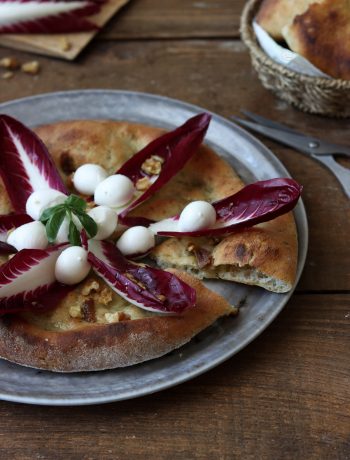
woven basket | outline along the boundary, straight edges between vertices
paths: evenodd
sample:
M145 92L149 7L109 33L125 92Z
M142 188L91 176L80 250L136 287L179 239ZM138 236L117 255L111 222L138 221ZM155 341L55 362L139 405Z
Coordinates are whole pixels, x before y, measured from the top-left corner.
M264 87L273 91L277 96L291 104L306 112L336 117L350 117L350 81L307 76L288 69L272 60L260 47L256 39L252 25L252 22L263 0L249 0L244 8L241 19L241 33L242 39L249 49L253 65Z

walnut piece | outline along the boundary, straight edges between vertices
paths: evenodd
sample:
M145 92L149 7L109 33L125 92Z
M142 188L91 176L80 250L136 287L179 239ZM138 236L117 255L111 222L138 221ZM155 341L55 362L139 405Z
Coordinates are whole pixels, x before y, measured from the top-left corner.
M14 73L10 71L6 72L2 74L2 79L7 80L8 80L14 77Z
M150 187L151 183L148 177L141 177L136 183L136 189L139 191L144 191L148 189Z
M99 283L95 280L89 280L83 287L81 292L83 296L87 296L93 291L98 291L100 287Z
M144 162L141 167L142 171L149 175L159 175L161 171L163 162L159 160L164 160L156 155L152 155L151 157L144 161Z
M113 323L121 321L126 321L131 320L131 317L127 314L123 312L116 312L114 313L105 313L105 318L108 323Z
M21 69L24 73L33 74L31 75L36 75L39 73L40 69L40 65L38 61L31 61L23 64L22 64Z
M0 60L0 67L2 67L11 70L15 70L19 68L20 64L20 63L16 58L10 57L5 57Z
M73 318L82 318L82 316L81 307L77 305L73 305L75 306L70 307L69 311L69 315Z
M72 44L66 37L62 37L60 43L61 49L63 52L67 52L67 51L71 50L72 46Z

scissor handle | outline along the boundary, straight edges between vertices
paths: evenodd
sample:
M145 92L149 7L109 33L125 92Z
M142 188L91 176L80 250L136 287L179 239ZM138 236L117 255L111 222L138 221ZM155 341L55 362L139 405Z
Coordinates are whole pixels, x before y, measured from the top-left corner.
M315 158L326 166L335 176L338 180L342 186L348 198L350 198L350 170L344 167L338 163L334 160L333 156L312 156Z

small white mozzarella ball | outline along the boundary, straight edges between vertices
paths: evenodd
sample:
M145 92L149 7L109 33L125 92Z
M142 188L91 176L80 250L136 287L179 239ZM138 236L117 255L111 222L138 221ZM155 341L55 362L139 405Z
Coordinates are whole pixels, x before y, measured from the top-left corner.
M91 266L88 260L88 252L80 246L71 246L61 252L56 262L55 269L55 276L58 281L64 284L71 285L77 284L83 280L88 274L90 270Z
M102 240L107 238L113 234L116 229L118 220L116 212L110 208L105 206L99 206L91 209L87 214L96 222L98 229L97 233L93 239L98 240Z
M145 253L149 250L155 246L155 237L153 232L148 228L141 226L136 226L130 228L123 233L117 242L117 247L123 255L141 254Z
M7 243L13 246L19 251L23 249L45 249L48 245L48 241L46 233L46 229L44 225L39 221L35 221L23 225L17 228L8 235Z
M94 164L84 164L77 169L74 174L73 178L73 182L74 186L79 193L87 195L93 195L98 185L107 178L108 175L104 168L98 165Z
M61 192L53 189L44 189L33 192L29 197L26 203L26 213L35 220L39 220L44 210L62 203L67 199L67 196Z
M111 207L119 207L124 205L129 202L132 198L134 194L135 190L133 182L129 178L125 176L120 174L109 176L109 177L100 183L97 187L95 191L94 199L95 203L99 205L103 205Z
M183 210L180 215L178 223L178 227L180 231L185 232L191 232L200 230L212 227L216 221L216 212L214 208L210 203L203 201L195 201L188 204Z
M67 242L69 241L68 237L69 231L69 226L70 220L66 217L65 217L58 231L56 238L55 243L59 244L62 243ZM78 218L74 215L73 216L73 221L76 226L80 232L82 230L82 226Z

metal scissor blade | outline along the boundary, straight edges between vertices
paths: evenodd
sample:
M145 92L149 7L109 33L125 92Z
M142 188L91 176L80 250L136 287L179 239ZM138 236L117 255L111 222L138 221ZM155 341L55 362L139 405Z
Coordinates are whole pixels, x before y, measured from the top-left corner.
M308 145L308 142L306 137L302 135L296 134L290 132L282 131L278 129L272 128L248 121L235 116L229 117L239 124L263 135L279 142L287 146L291 147L309 155L313 155L313 153Z
M303 134L281 123L270 120L260 115L255 114L247 110L241 110L242 113L248 118L258 123L259 124L272 128L279 129L286 132L299 135L304 136Z
M283 124L273 121L261 116L245 110L241 110L246 116L254 121L263 128L266 127L265 131L259 131L252 126L247 126L248 121L232 116L230 117L239 123L254 130L283 143L279 138L268 136L266 128L273 129L282 134L283 132L287 135L296 135L299 142L298 146L284 142L284 144L300 150L303 152L311 155L320 156L336 154L341 154L350 157L350 147L345 145L330 143L330 142L309 136L290 128ZM303 149L299 146L303 144Z

